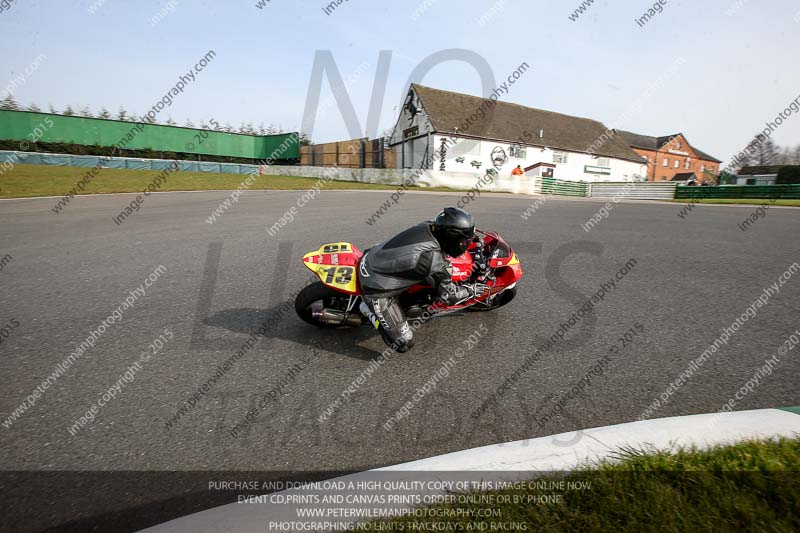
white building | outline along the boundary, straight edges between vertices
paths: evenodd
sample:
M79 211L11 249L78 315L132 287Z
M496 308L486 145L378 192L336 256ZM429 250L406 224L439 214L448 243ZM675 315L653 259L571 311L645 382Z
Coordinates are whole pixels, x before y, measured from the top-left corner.
M604 181L643 181L647 173L646 162L621 139L599 122L504 102L440 90L412 84L390 139L390 146L396 151L398 168L420 168L449 171L482 173L493 166L502 175L509 175L518 164L529 175L548 176L563 180L595 182Z

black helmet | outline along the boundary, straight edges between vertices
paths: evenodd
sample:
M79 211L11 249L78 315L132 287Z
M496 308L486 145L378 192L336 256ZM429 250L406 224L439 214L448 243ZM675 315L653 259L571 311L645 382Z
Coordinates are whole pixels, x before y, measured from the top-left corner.
M468 213L462 209L454 207L446 207L443 211L438 214L431 226L431 231L445 253L453 257L457 257L463 254L467 249L475 234L475 223L473 217Z

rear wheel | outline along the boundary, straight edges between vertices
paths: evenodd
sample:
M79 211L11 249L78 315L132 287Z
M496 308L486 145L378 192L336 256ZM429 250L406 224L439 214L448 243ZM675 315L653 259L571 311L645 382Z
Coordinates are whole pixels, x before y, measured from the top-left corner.
M345 312L350 301L350 297L327 286L323 283L318 281L307 286L298 293L295 300L295 309L298 316L303 320L318 327L329 328L344 327L338 324L330 324L314 317L314 311L319 312L325 309ZM359 314L356 310L354 314Z

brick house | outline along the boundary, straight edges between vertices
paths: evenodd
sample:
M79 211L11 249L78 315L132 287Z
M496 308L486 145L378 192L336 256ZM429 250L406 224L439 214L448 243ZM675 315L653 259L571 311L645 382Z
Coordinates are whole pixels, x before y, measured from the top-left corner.
M707 173L714 177L719 173L721 161L691 145L682 133L661 137L653 137L619 130L615 132L637 153L647 159L647 181L672 181L677 175L681 181L694 180L702 182L707 180ZM686 175L694 173L694 178Z

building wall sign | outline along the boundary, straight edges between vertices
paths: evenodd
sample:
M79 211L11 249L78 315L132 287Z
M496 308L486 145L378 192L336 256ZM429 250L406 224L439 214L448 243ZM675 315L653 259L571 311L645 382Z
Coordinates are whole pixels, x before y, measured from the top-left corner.
M670 149L667 151L671 154L685 156L689 156L689 153L684 151Z
M418 135L419 131L419 127L418 126L414 126L403 131L403 138L405 139Z
M610 175L611 173L611 168L607 167L602 167L589 165L585 165L584 170L587 173L595 174Z

